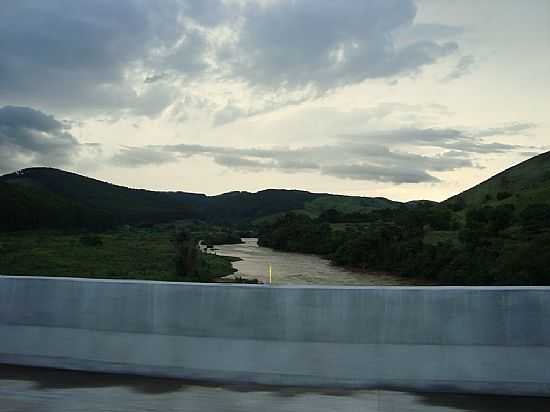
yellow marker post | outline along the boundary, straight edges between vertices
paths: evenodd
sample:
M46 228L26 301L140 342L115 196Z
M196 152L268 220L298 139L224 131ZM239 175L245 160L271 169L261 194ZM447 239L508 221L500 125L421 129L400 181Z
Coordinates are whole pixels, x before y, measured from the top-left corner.
M272 282L272 268L271 264L268 264L269 280L269 284L273 283Z

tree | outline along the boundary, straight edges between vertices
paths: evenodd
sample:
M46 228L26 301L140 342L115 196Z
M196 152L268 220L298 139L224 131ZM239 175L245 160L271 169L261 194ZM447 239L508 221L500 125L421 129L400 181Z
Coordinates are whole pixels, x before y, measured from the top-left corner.
M504 200L512 196L513 195L509 192L498 192L497 195L497 200L502 201L500 200Z
M496 234L505 229L509 227L512 223L514 219L514 213L515 209L514 205L510 204L496 206L492 211L490 215L490 230Z
M538 232L542 230L550 227L550 205L546 204L532 204L528 206L521 212L520 217L521 223L525 230L532 232Z
M195 276L199 273L200 257L200 251L197 243L187 230L181 229L176 235L175 243L176 251L176 275L184 277L190 277Z

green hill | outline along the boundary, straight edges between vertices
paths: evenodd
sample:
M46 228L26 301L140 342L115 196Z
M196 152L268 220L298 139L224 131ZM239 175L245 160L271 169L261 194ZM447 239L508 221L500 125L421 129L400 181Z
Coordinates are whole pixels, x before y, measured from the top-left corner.
M316 198L305 205L305 210L312 215L316 216L329 209L333 209L343 213L349 213L360 212L364 213L373 210L391 208L396 208L402 203L379 197L370 198L362 197L355 197L336 195L324 195Z
M82 227L100 229L112 226L116 221L115 216L107 212L91 208L65 198L42 188L11 184L0 182L0 229L8 230L23 229L49 228L53 227L60 228Z
M525 161L502 172L479 184L465 191L446 200L443 204L458 209L477 207L484 205L496 206L502 204L513 204L517 210L523 210L527 205L538 203L550 203L550 152L546 152Z
M260 222L272 221L291 211L315 218L330 210L345 215L355 215L354 219L372 211L422 205L426 207L437 205L433 202L417 201L404 204L383 198L334 195L295 190L268 189L255 193L241 191L231 192L215 196L182 192L162 192L128 188L53 168L29 168L0 177L0 227L9 229L43 227L59 228L72 227L86 227L99 229L124 224L151 224L186 219L196 219L212 223ZM518 215L529 205L550 203L550 152L535 157L511 168L472 188L445 201L441 205L458 212L458 219L464 223L467 211L484 206L496 207L511 204Z
M72 173L50 168L30 168L0 177L0 181L12 188L17 197L11 197L10 205L22 203L25 198L32 198L33 212L52 208L71 211L75 209L88 211L105 217L105 224L141 223L158 222L195 217L193 205L199 201L205 196L185 193L177 194L165 193L133 189L115 185ZM80 222L76 222L75 226L88 226L85 214ZM46 225L56 227L56 222L41 221Z
M256 223L260 244L281 250L319 254L330 258L334 264L366 270L386 271L415 278L419 276L439 284L495 284L549 285L550 277L547 267L550 260L550 151L510 168L480 184L441 203L422 201L400 203L381 198L353 197L313 193L303 191L270 189L255 193L233 192L212 196L181 192L157 192L123 187L55 169L41 168L27 169L0 177L0 229L13 230L42 228L99 230L127 223L134 225L186 219L201 220L188 226L214 226L209 223L217 223L225 231L229 222L249 231L251 223Z
M296 210L303 210L314 217L328 209L363 211L396 206L400 203L380 198L353 197L311 193L306 191L270 189L255 193L243 192L231 192L216 196L181 192L162 192L128 188L90 178L73 173L51 168L29 168L0 177L0 196L2 216L0 220L0 227L11 229L41 227L61 228L70 227L86 227L99 229L110 226L125 224L147 224L186 219L198 219L215 223L230 223L253 220Z
M324 213L317 218L298 213L285 215L260 227L258 244L281 250L319 254L328 257L334 264L366 270L387 271L407 277L422 277L439 284L502 285L508 284L531 285L550 285L548 266L550 259L550 152L535 157L515 166L472 188L441 203L418 201L406 203L396 208L386 208L363 212Z

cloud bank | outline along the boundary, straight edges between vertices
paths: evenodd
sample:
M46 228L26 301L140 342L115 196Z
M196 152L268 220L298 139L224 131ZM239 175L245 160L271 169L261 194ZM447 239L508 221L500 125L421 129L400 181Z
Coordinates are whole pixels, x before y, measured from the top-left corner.
M297 147L271 147L241 148L195 144L124 146L110 157L103 157L107 164L119 167L130 168L180 162L188 157L198 156L209 159L216 164L230 169L242 171L263 171L268 170L286 173L306 172L346 179L391 183L395 184L433 182L439 181L436 173L453 171L458 169L476 167L472 157L481 154L492 154L539 149L535 147L485 141L488 137L528 134L535 125L528 123L516 123L498 127L476 130L466 130L447 128L433 128L425 129L413 128L386 130L361 134L351 134L336 136L332 144ZM28 107L7 106L0 108L0 170L9 171L31 165L62 167L76 163L89 148L95 150L96 163L102 158L100 144L84 145L68 132L70 125L40 111ZM430 154L422 153L422 149L427 149Z
M71 163L74 157L77 156L82 146L72 135L68 133L66 125L53 117L28 107L5 106L0 109L0 171L5 172L11 171L25 165L63 166Z
M183 93L198 84L241 84L261 100L262 96L285 96L296 92L310 98L332 89L361 82L366 79L401 76L416 72L457 50L459 45L448 37L457 29L440 25L432 27L420 26L416 31L425 34L405 43L397 41L397 34L405 29L415 30L416 5L412 0L383 0L336 2L329 0L226 1L218 0L164 0L160 2L141 0L50 0L46 2L14 1L3 3L0 19L0 92L3 102L72 112L146 115L155 116L169 106L181 101ZM221 123L238 113L234 111L217 120ZM255 107L244 112L256 112L263 107ZM275 108L285 104L284 97Z
M392 183L396 184L413 183L438 182L439 178L433 173L454 171L458 169L478 167L472 159L479 154L497 154L528 149L539 149L531 146L513 145L496 142L486 142L482 137L509 135L517 135L527 132L536 125L517 123L505 126L480 130L440 129L417 129L413 128L388 130L363 134L340 136L335 143L316 146L256 148L240 148L194 144L162 145L151 145L143 147L125 147L111 159L111 164L127 167L135 167L145 164L156 164L172 162L195 156L199 156L210 159L217 164L234 170L247 171L259 171L272 170L287 173L303 172L320 174L345 179ZM421 154L418 149L428 149L435 154Z

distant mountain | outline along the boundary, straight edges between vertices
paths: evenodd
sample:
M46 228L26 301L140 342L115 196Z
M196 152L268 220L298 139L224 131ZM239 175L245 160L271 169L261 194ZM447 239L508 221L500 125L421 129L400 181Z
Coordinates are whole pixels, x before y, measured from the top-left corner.
M443 204L458 209L463 209L488 205L493 206L501 204L513 204L518 211L531 204L542 203L550 203L550 152L546 152L525 161L502 172L479 184L465 191L446 200Z
M38 167L25 169L0 177L0 228L9 230L41 227L58 228L84 228L101 229L123 224L148 224L187 219L197 219L216 223L266 220L293 211L315 217L328 210L334 209L342 213L367 212L372 210L396 208L404 204L383 198L334 195L295 190L268 189L255 193L235 191L216 196L182 192L162 192L127 188L58 169ZM550 151L508 169L478 185L446 200L442 204L458 211L484 206L493 206L513 204L518 212L528 205L540 203L550 204ZM429 205L435 202L417 200L404 205Z
M164 222L185 219L199 219L214 222L232 222L255 219L291 211L303 210L311 215L317 215L328 209L333 208L348 211L365 211L382 208L396 207L400 203L381 198L353 197L311 193L306 191L270 189L255 193L243 192L231 192L216 196L181 192L161 192L127 188L58 169L40 167L26 169L0 177L0 227L11 229L41 227L82 227L101 228L121 224L143 224Z
M65 198L40 187L33 187L25 185L11 184L0 181L0 229L8 230L23 229L87 227L97 229L103 229L111 227L117 223L115 217L107 212L91 208Z
M61 217L53 222L41 221L41 225L58 227L57 220L67 221L66 226L97 226L96 219L87 219L91 215L103 217L102 221L107 225L130 223L146 223L196 217L197 213L194 206L200 202L206 196L187 193L175 194L133 189L115 185L72 173L50 168L30 168L0 177L0 182L6 184L12 189L11 198L1 199L3 204L7 201L9 205L3 205L2 209L10 205L24 203L24 199L32 199L32 208L29 213L41 212L45 209L49 210L53 207L59 211L67 211L67 219ZM71 214L83 216L79 219L70 219ZM43 211L49 217L51 212Z

